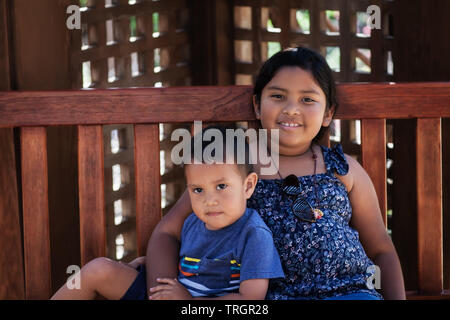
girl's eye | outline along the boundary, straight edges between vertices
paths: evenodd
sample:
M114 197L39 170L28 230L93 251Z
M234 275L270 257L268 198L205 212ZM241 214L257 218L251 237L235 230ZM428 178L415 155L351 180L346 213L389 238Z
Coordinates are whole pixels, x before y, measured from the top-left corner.
M193 191L195 194L199 194L203 191L202 188L194 188Z
M303 97L302 101L308 103L316 102L314 100L308 97L304 98Z
M222 190L226 189L227 185L225 184L218 184L216 188L218 190Z

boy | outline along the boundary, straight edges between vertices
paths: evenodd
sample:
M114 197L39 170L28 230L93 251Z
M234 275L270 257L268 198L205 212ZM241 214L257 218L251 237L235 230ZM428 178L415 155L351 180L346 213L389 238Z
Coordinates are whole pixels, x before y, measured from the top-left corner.
M166 299L190 299L194 298L227 299L264 299L267 291L269 279L284 276L278 254L274 246L271 233L256 211L246 208L246 201L252 194L257 182L257 175L252 170L249 160L249 149L247 143L244 150L237 150L237 138L234 137L233 150L225 150L226 128L215 128L221 132L224 160L229 152L233 151L235 163L239 152L245 152L246 164L207 164L203 161L199 164L184 164L188 191L194 213L187 218L182 229L178 279L159 279L160 284L147 292L145 272L145 266L139 266L138 271L126 265L102 258L94 260L81 269L81 290L68 290L65 285L51 298L55 299L93 298L98 293L109 299L146 299L148 295L151 300ZM202 154L211 142L202 141ZM193 137L191 155L194 155L194 139ZM82 291L86 289L85 295L72 291Z

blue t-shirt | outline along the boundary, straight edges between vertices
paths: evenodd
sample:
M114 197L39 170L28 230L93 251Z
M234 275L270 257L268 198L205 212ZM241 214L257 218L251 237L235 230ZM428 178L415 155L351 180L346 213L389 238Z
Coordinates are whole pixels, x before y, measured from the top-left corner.
M245 213L234 223L219 230L208 230L203 222L193 213L185 220L181 235L181 243L178 281L186 287L193 297L200 296L219 296L238 291L240 282L249 279L267 279L284 277L279 256L275 248L271 232L254 209L246 209Z

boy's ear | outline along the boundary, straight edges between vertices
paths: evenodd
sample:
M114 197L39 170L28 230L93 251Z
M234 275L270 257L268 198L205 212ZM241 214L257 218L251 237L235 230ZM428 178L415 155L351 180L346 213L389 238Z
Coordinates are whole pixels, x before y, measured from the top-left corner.
M330 125L334 115L335 111L335 107L333 104L331 107L325 110L322 126L324 127L328 127Z
M246 178L244 182L245 192L246 199L249 199L252 195L255 189L258 180L258 176L255 172L251 172Z
M255 114L257 119L260 120L261 111L260 110L260 105L258 101L257 100L257 96L255 95L253 95L253 106Z

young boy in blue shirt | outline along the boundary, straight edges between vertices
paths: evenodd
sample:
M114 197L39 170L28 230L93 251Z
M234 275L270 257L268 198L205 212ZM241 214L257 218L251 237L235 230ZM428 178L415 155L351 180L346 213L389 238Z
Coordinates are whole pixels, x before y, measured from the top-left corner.
M104 281L96 280L91 270L101 270L100 265L96 268L89 268L89 263L81 270L81 274L89 283L90 292L86 292L88 298L93 298L96 292L107 298L136 299L175 299L179 300L190 299L243 299L247 300L264 299L268 288L269 279L284 277L279 257L274 245L271 232L255 210L246 208L246 201L252 195L258 179L249 161L249 149L247 143L244 150L237 150L237 138L234 137L233 150L226 150L226 128L214 128L222 133L223 160L229 152L234 151L234 163L208 164L202 158L199 164L184 164L187 187L193 212L186 220L182 228L179 267L178 279L158 279L159 285L147 291L144 265L139 266L137 270L126 265L102 258L98 259L98 263L107 265L108 275L100 277ZM54 299L84 297L72 295L64 286L55 294ZM238 152L245 152L245 164L237 164ZM212 142L202 141L202 153ZM191 155L194 155L194 137L191 143ZM203 135L208 128L203 130Z

